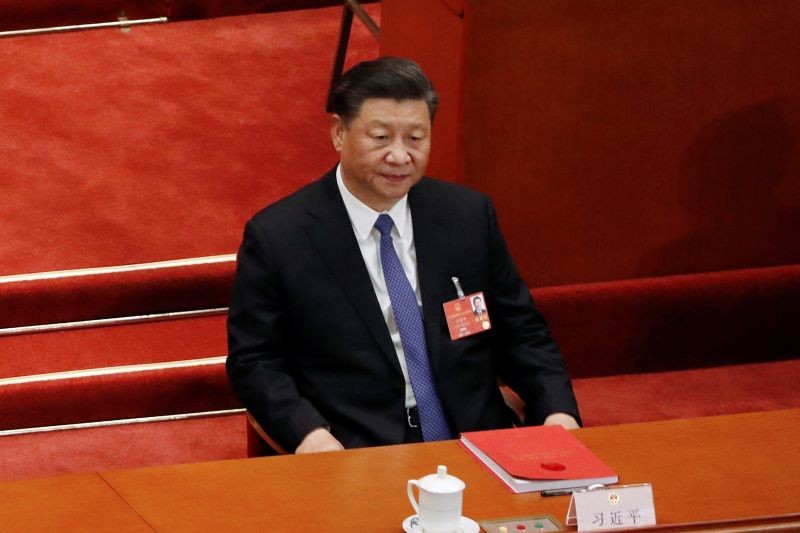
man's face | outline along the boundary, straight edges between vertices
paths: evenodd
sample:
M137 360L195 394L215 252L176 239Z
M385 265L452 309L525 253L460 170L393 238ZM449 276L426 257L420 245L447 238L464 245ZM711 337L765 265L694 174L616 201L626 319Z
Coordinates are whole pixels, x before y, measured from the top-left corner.
M431 123L427 106L423 100L366 99L363 104L358 115L347 126L338 114L333 116L332 137L334 146L340 154L341 168L344 182L350 192L367 205L379 212L388 210L408 192L410 188L420 180L426 169L430 151Z

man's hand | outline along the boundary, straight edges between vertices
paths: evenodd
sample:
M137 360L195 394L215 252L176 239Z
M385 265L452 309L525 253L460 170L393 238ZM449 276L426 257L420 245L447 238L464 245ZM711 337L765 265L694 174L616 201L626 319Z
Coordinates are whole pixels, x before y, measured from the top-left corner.
M344 450L343 445L326 429L321 427L311 431L302 441L295 451L296 454L313 453Z
M580 427L574 417L568 414L558 412L560 413L554 413L548 416L544 421L543 425L560 425L567 429L577 429Z

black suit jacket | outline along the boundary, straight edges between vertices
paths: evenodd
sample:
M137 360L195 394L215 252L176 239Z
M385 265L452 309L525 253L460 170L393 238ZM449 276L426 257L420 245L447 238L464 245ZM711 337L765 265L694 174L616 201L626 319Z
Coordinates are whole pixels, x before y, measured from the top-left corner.
M227 369L234 391L263 428L285 448L293 451L311 429L326 425L346 448L403 442L405 427L404 382L399 363L332 170L319 180L259 212L247 223L238 256L236 277L228 322L229 350ZM541 423L549 413L560 411L578 416L578 410L562 357L509 256L488 197L466 188L424 177L409 193L425 327L431 366L442 402L453 428L459 432L512 426L516 419L498 391L498 377L512 387L526 403L526 423ZM457 276L467 294L483 290L493 329L455 341L450 339L442 304L457 297L451 278Z

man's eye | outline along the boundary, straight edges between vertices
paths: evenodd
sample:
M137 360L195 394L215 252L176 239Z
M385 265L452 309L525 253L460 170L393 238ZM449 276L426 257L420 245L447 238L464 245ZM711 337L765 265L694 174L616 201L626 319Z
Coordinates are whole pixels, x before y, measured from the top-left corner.
M388 135L374 135L373 138L380 141L384 141L388 140Z

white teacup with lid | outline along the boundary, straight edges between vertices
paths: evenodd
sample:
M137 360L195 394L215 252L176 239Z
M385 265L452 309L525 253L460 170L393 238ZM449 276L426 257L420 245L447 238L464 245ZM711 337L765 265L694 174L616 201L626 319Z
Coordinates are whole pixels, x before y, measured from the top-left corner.
M407 490L409 501L419 517L419 523L425 533L451 533L458 530L461 518L463 493L466 485L463 481L447 473L447 466L439 465L436 473L425 476L418 480L409 480L407 484ZM413 489L415 485L419 490L419 502L414 498Z

